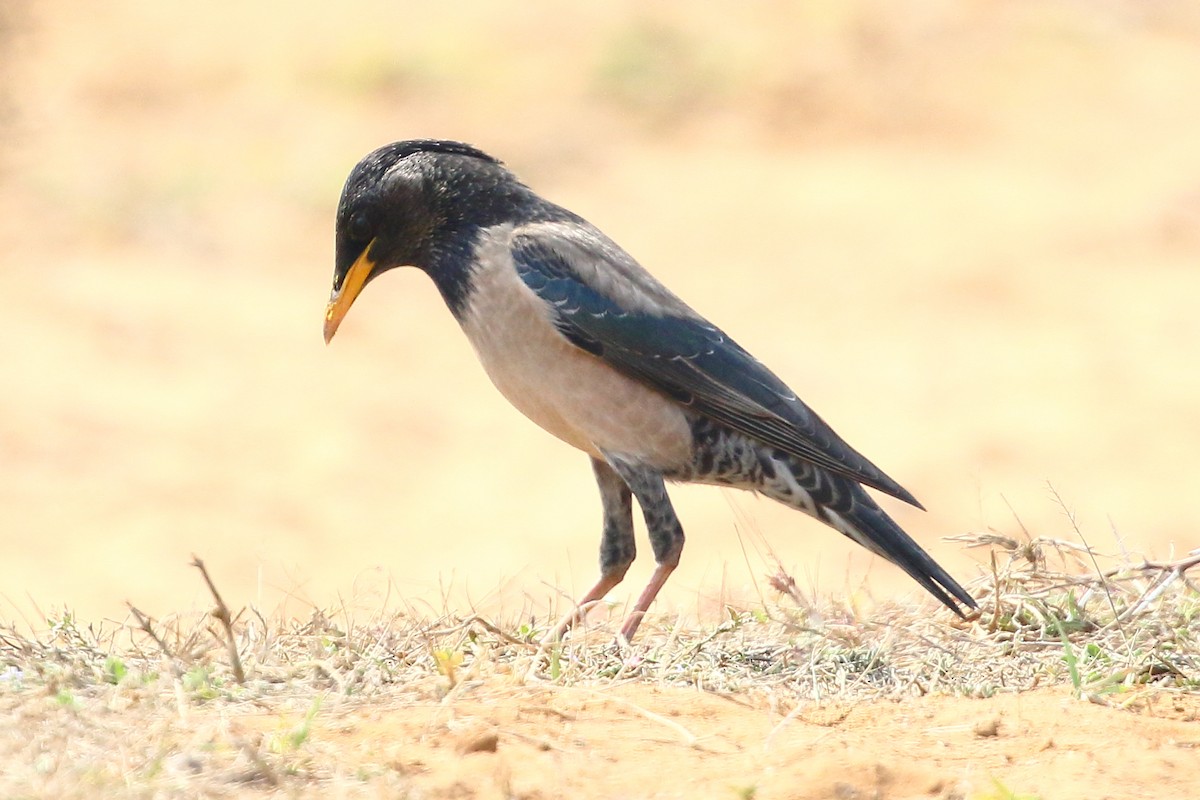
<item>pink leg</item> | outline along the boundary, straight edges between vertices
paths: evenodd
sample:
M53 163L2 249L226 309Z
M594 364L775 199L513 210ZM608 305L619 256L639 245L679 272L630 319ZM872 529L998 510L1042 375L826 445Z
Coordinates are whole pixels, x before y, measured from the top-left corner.
M668 497L661 472L651 467L637 465L606 453L606 460L592 459L605 510L605 527L601 550L601 576L598 582L544 639L543 643L556 641L585 616L591 605L600 600L622 580L635 555L633 536L631 496L635 496L642 509L657 564L650 580L621 629L619 637L627 642L633 637L648 609L678 564L684 544L684 533Z
M626 642L631 641L648 609L665 583L676 567L678 562L672 563L659 564L652 575L651 579L639 598L633 610L627 618L620 631L620 635Z
M603 599L611 589L623 580L625 569L618 573L611 573L603 575L593 587L580 600L573 610L563 617L557 625L542 640L543 644L555 642L562 638L574 625L580 623L595 603Z
M587 592L572 611L565 616L542 640L543 644L558 640L576 624L580 623L594 604L604 598L610 590L622 581L636 554L632 513L632 495L630 489L620 475L604 460L592 458L592 464L603 504L604 526L600 551L601 576L591 590Z

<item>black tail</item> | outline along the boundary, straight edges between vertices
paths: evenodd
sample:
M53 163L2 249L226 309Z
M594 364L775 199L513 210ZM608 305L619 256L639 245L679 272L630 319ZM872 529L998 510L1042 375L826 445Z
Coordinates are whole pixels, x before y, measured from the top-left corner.
M779 452L758 450L759 464L766 468L755 475L755 489L783 503L816 517L866 548L896 564L935 597L960 617L966 617L959 603L977 609L977 603L962 587L886 514L858 482Z
M958 603L977 609L977 603L961 586L886 514L858 482L777 449L767 447L750 437L700 419L695 425L695 463L666 477L673 479L733 486L758 492L819 519L868 549L899 566L931 594L962 618L966 616ZM908 493L900 489L904 497L916 504Z
M949 573L935 561L877 505L861 486L853 485L845 487L850 495L850 503L838 503L839 508L817 506L821 519L851 539L902 568L907 574L961 618L966 616L955 599L971 609L978 608L977 603ZM835 476L834 482L845 480Z

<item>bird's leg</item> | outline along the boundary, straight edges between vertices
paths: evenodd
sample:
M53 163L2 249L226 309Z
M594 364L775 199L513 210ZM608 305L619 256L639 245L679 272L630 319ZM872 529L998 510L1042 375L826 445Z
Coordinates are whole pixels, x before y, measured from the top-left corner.
M602 501L604 518L603 531L600 552L600 567L601 575L597 582L580 600L574 609L563 618L543 641L557 641L574 625L581 621L594 603L604 598L611 589L620 583L635 558L636 552L632 514L632 497L630 488L622 478L607 462L592 458L592 464Z
M684 532L669 498L661 473L650 468L634 466L619 458L610 456L608 461L629 487L642 509L657 566L650 580L621 629L620 636L627 641L631 640L647 610L679 562L684 543Z

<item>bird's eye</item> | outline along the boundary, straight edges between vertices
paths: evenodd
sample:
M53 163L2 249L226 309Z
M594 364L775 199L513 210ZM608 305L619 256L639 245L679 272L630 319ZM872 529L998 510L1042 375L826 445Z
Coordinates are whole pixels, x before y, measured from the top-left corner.
M347 225L347 234L351 240L358 242L365 242L372 237L372 225L368 214L365 210L361 210L354 213L351 217Z

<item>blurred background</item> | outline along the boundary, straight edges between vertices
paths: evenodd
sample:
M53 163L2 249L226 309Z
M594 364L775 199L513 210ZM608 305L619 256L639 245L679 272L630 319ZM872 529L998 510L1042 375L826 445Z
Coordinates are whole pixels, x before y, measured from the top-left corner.
M158 616L208 601L187 560L202 555L230 603L290 613L339 602L540 614L595 578L601 511L586 458L539 431L495 393L427 277L399 270L370 286L328 349L320 336L331 279L334 207L345 175L369 149L413 136L463 139L499 156L540 193L583 214L781 375L846 438L920 497L930 512L885 506L964 581L978 574L987 556L942 538L984 530L1077 540L1068 510L1094 547L1166 555L1200 546L1200 368L1200 5L1182 0L951 2L550 3L216 2L189 8L147 0L0 0L0 280L7 310L0 354L0 617L32 620L64 610L123 619L125 599ZM702 616L766 590L772 552L807 588L877 599L921 594L904 576L813 521L749 495L687 486L673 491L690 543L659 608ZM615 600L634 595L653 567L647 545Z

